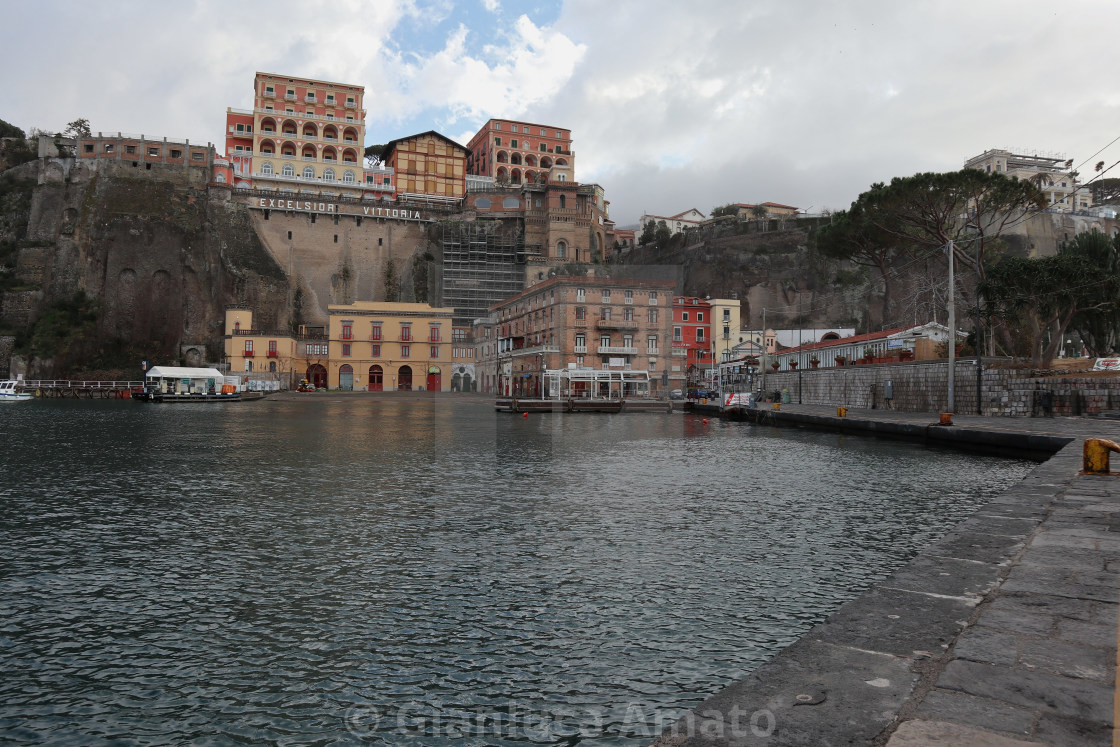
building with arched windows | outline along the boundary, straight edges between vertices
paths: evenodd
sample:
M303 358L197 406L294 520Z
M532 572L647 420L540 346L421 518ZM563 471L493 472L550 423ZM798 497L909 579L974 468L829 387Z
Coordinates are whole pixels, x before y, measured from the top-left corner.
M227 108L226 158L229 162L229 175L223 173L223 180L237 188L328 198L345 197L372 199L382 195L394 195L394 174L390 168L363 169L365 131L364 86L257 72L255 78L252 110Z

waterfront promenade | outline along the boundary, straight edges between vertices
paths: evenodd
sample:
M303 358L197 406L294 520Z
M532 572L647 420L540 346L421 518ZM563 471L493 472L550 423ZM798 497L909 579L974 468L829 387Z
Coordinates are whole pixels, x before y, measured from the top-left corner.
M1120 475L1080 475L1083 441L1090 437L1120 441L1120 420L1092 418L996 418L956 415L951 426L938 426L936 414L853 409L838 419L835 408L782 404L780 411L758 409L753 417L778 427L811 427L923 440L930 444L1003 450L1061 448L1022 480L921 553L914 560L848 604L746 678L718 692L669 728L654 744L658 747L714 747L718 745L986 745L1000 747L1034 744L1097 745L1114 744L1120 562ZM1111 469L1120 471L1120 455L1115 455Z

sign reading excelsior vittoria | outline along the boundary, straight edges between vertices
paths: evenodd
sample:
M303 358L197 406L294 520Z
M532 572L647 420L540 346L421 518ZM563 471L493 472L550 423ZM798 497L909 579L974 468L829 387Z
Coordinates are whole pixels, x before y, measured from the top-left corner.
M411 209L379 206L352 205L312 200L279 198L253 197L248 206L253 209L311 212L338 215L346 215L414 221L427 220L420 211Z

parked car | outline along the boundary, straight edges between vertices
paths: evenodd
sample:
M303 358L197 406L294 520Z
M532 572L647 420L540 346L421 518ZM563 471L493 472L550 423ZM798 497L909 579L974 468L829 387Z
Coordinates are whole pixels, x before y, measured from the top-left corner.
M669 394L669 398L675 400L679 400L684 398L684 392L680 389L673 389Z

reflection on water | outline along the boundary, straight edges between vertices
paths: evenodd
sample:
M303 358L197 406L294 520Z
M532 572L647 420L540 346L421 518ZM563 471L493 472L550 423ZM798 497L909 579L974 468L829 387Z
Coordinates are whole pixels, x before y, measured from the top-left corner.
M337 403L309 397L298 401L160 406L115 402L36 402L4 409L0 463L0 733L15 742L70 741L445 744L642 745L683 710L755 667L1031 468L1027 463L926 451L911 445L712 421L676 414L508 416L479 399L362 398Z

